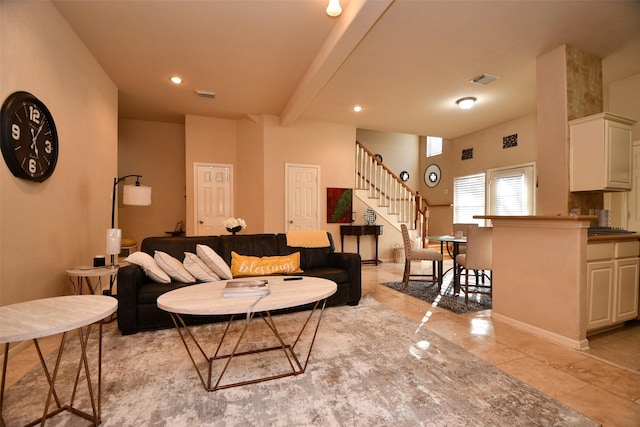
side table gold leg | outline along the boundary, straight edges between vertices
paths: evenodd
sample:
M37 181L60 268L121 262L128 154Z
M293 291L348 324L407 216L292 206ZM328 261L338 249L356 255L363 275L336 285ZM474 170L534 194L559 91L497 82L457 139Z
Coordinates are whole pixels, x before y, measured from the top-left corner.
M4 355L2 371L2 377L0 387L0 427L6 427L3 416L3 411L4 395L6 380L7 365L8 361L9 347L9 343L5 343L4 348Z

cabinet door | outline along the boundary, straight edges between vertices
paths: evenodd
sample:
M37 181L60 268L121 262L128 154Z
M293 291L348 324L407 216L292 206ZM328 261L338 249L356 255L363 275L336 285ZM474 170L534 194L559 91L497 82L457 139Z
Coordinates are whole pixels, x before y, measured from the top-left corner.
M602 262L591 262L587 263L587 276L588 280L587 287L587 331L611 325L613 322L613 311L612 306L614 295L614 261L604 261Z
M638 316L639 282L640 261L636 258L630 258L615 261L616 273L616 286L614 310L614 322L620 322L632 319Z
M631 130L629 126L608 120L605 123L606 140L607 170L607 181L606 186L612 188L631 189L632 185L631 179L632 165L632 158L631 153L632 141Z

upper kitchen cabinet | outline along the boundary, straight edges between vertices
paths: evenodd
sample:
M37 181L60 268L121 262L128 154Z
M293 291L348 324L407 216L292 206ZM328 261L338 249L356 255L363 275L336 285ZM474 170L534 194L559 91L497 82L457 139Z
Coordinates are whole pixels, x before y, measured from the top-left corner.
M632 133L631 128L635 121L609 113L602 113L569 121L570 135L570 191L630 191L632 186Z

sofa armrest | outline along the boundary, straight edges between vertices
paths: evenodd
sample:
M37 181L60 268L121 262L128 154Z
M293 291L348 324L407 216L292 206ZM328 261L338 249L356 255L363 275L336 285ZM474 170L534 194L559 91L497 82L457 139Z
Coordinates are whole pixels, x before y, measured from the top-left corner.
M142 268L137 265L132 264L119 268L117 276L117 295L118 303L117 316L118 326L123 335L134 334L137 330L137 298L139 289L148 281L148 279Z
M354 306L358 304L362 294L361 267L361 257L359 254L351 253L334 252L329 255L330 267L340 268L348 272L350 280L350 294L348 304Z

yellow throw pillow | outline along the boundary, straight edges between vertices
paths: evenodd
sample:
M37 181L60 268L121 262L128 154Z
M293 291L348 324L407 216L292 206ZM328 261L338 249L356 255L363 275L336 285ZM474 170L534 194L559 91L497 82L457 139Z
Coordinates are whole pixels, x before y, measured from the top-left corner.
M234 278L238 277L257 276L280 274L291 274L304 272L300 268L300 253L296 252L286 256L273 256L257 257L240 255L232 251L231 271Z

